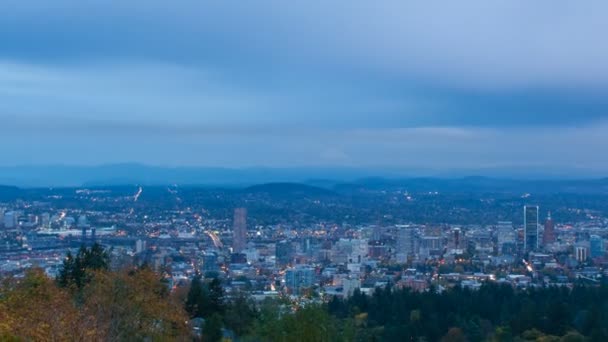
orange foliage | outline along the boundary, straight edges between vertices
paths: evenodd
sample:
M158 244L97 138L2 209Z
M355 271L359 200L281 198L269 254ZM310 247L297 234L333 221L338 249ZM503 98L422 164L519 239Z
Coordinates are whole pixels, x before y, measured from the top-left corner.
M68 290L60 288L38 268L27 272L24 279L6 279L0 289L0 340L63 341L97 341L120 340L176 340L188 338L187 317L180 305L172 299L165 286L160 282L157 274L149 270L114 272L100 271L93 273L93 280L79 293L73 294Z

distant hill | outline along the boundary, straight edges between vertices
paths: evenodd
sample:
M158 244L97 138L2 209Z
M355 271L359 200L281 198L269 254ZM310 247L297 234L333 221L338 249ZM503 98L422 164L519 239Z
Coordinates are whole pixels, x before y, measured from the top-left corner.
M394 189L414 191L471 192L540 192L544 193L559 192L608 193L608 178L585 179L559 178L538 176L536 181L528 177L510 178L506 176L474 176L454 178L447 170L442 176L426 177L411 177L406 174L434 174L417 170L374 170L351 168L332 168L312 167L290 168L230 168L208 167L166 167L137 164L116 164L96 166L26 166L0 167L0 184L16 186L23 188L68 187L102 187L127 185L164 186L176 184L182 186L207 186L231 188L244 188L258 184L300 184L341 193ZM281 190L294 191L293 187L273 185ZM471 171L470 175L479 174Z
M243 193L252 194L267 194L273 196L292 196L315 197L320 197L337 196L335 192L319 187L298 183L269 183L252 186L242 190Z
M503 179L476 176L453 179L445 178L412 178L400 179L366 178L347 183L337 184L332 189L341 193L359 191L399 190L413 192L438 192L461 193L538 193L546 194L557 193L602 194L608 194L608 179L562 180L525 180Z
M23 193L23 191L19 188L14 186L10 186L0 185L0 201L5 201L12 200L12 199L20 197Z
M165 185L176 184L183 185L248 186L256 184L275 182L300 182L304 180L314 178L318 179L325 178L339 179L340 181L351 180L374 174L365 170L345 168L233 168L207 167L169 167L151 166L139 164L115 164L96 166L60 166L62 165L0 167L0 184L16 185L22 187L69 187L88 186L141 185Z

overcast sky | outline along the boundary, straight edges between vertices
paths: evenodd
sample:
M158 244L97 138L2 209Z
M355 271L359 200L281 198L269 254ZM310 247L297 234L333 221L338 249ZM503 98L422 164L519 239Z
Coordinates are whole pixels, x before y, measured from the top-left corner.
M270 0L248 1L212 0L148 1L44 0L37 1L3 0L0 9L0 165L142 163L155 165L248 167L339 166L374 168L459 169L516 168L575 169L608 172L608 53L608 1L486 1L446 1Z

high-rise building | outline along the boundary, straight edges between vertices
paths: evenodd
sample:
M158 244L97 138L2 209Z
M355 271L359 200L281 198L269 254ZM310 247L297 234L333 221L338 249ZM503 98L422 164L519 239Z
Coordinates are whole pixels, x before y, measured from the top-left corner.
M499 221L497 227L496 233L498 246L498 250L500 254L512 254L517 238L517 234L515 230L511 221Z
M537 250L539 246L539 207L537 206L524 206L524 251L527 252Z
M42 228L50 228L50 214L48 213L44 213L40 215L40 223Z
M77 227L81 227L80 228L84 227L88 227L89 225L88 220L86 216L87 215L80 215L77 221Z
M233 231L233 252L238 253L242 252L246 248L247 238L247 224L246 222L247 212L246 208L237 208L234 210Z
M591 258L595 258L602 257L604 252L603 249L604 240L599 236L597 235L591 235L590 238L590 246L589 250Z
M13 211L9 211L4 214L4 227L8 229L11 229L15 227L18 219L18 217L17 213Z
M291 263L294 257L295 252L292 243L288 241L280 241L275 246L275 251L276 261L277 265L282 266L287 265Z
M146 241L141 239L138 239L135 244L135 253L138 254L143 252L146 248Z
M453 229L452 232L453 245L455 249L459 249L462 247L461 244L461 229L457 227Z
M215 272L219 271L220 268L218 264L218 257L216 253L212 252L207 252L203 254L202 261L203 261L202 270L205 272Z
M576 260L580 262L583 262L587 260L587 248L583 246L576 246L575 249Z
M285 284L290 293L297 295L301 294L303 289L309 288L314 285L315 277L315 272L313 268L307 267L295 267L287 270L285 274Z
M555 235L554 226L555 226L551 216L551 212L548 212L548 215L544 225L543 242L543 246L545 246L554 242L555 242Z
M416 229L414 226L406 225L398 225L397 228L397 247L396 245L397 258L399 262L403 262L407 261L408 257L412 256L416 254Z

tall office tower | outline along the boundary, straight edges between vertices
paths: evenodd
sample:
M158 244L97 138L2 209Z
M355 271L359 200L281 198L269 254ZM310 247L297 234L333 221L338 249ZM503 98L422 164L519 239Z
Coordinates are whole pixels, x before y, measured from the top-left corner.
M576 246L575 249L576 260L580 262L583 262L587 260L588 255L587 251L588 251L586 247L582 246Z
M291 242L286 241L283 241L276 243L275 248L276 264L280 266L284 266L291 263L295 255L295 251Z
M246 222L247 212L246 208L237 208L234 210L233 231L233 252L238 253L242 252L246 248L247 238L247 226Z
M398 225L397 240L397 244L396 249L398 262L403 262L407 261L408 257L412 256L416 254L416 231L415 227L408 225Z
M498 250L499 254L503 254L512 255L516 253L517 247L517 234L515 230L511 221L499 221L497 227L497 231L496 233L498 246Z
M50 214L48 213L42 213L41 216L40 221L42 228L50 228Z
M554 242L555 242L554 222L551 217L551 212L549 212L548 215L547 219L544 226L543 241L543 246L545 246Z
M17 213L13 211L9 211L4 214L4 227L8 229L11 229L15 227L18 218Z
M461 242L461 229L457 227L452 230L453 247L456 249L460 249L462 247Z
M524 252L528 252L533 251L538 249L539 245L538 233L539 219L539 206L524 206Z
M77 227L88 227L89 225L88 220L86 216L87 215L80 215L77 221Z

